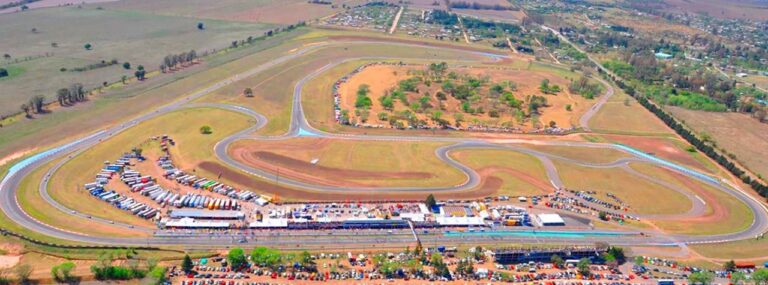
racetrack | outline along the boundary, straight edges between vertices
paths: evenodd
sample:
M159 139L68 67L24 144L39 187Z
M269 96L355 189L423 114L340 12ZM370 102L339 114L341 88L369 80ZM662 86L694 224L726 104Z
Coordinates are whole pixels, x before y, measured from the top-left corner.
M254 176L272 181L276 177L270 172L248 166L230 157L227 152L228 146L235 141L243 139L260 140L281 140L296 137L307 136L349 140L420 141L436 141L453 143L435 150L439 159L467 175L465 182L459 185L428 188L400 187L343 187L313 184L281 177L281 184L300 190L331 193L367 192L374 193L424 193L437 192L444 193L473 191L481 184L481 178L474 170L452 159L449 152L462 149L501 149L529 154L540 160L545 168L546 174L554 188L564 187L551 160L560 160L588 167L602 168L615 167L626 168L628 162L640 161L660 166L710 185L737 198L748 206L754 214L754 220L748 229L737 233L709 236L691 236L658 234L641 236L634 233L612 236L603 236L591 238L560 236L550 237L534 236L487 236L481 235L461 236L425 235L421 241L446 243L457 242L490 243L528 242L552 242L589 243L599 240L622 245L717 242L751 238L768 230L768 213L762 204L747 194L707 175L620 145L580 142L525 140L508 140L502 144L486 140L435 136L387 136L336 134L319 131L311 126L304 115L301 96L304 85L313 78L341 63L365 58L350 58L330 63L300 79L293 89L291 123L287 133L277 137L252 136L254 132L267 124L267 118L247 108L223 104L192 104L186 103L236 81L267 70L276 65L301 56L318 48L336 45L363 44L376 43L369 41L357 41L320 44L303 48L203 89L183 99L161 107L155 111L141 115L128 122L93 134L65 145L26 159L12 167L0 183L0 207L11 220L35 232L58 238L96 244L145 245L194 245L221 246L237 242L242 237L251 243L278 245L294 244L299 238L303 244L329 245L340 243L340 239L326 238L329 234L319 233L312 238L286 233L282 236L291 238L265 238L261 235L245 235L209 236L186 235L175 236L157 235L147 238L131 238L88 236L45 224L27 215L17 201L16 191L22 179L35 169L51 161L68 156L49 170L39 185L39 191L47 202L67 214L88 218L59 204L47 194L47 181L57 168L80 152L145 120L182 108L206 106L227 109L248 115L256 119L256 124L221 141L214 148L217 158L229 166ZM525 148L524 144L535 144L574 147L607 148L630 154L632 158L624 158L608 163L586 163L563 157ZM357 235L343 241L358 244L408 243L412 241L408 232L384 237L369 235ZM590 130L586 124L592 116L614 91L604 82L607 92L580 120L583 129ZM666 218L676 218L700 215L703 211L701 201L690 195L686 195L694 206L681 216ZM461 50L468 53L479 54L495 59L507 56L481 52ZM638 176L661 184L666 183L645 175ZM94 222L112 223L106 220L90 217ZM390 44L412 46L416 44L386 43ZM118 223L117 226L130 227Z

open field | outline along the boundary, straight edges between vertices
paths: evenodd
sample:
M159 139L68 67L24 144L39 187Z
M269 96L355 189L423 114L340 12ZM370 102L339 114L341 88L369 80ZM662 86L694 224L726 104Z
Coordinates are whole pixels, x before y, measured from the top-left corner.
M450 153L451 157L477 171L485 181L495 178L501 180L502 184L498 190L494 195L521 196L529 196L546 194L552 192L553 189L547 177L543 166L539 160L532 156L512 151L493 150L464 149L466 150L458 150Z
M116 159L124 152L129 151L134 146L145 147L151 136L167 134L176 141L177 145L173 149L182 155L174 154L175 164L181 167L194 167L203 160L211 159L213 155L213 145L220 140L230 134L243 129L253 123L244 115L218 109L195 108L178 111L144 122L97 145L77 156L68 162L52 176L49 190L52 197L67 207L88 214L112 220L144 226L150 224L146 220L127 214L123 211L113 207L109 207L101 201L97 201L81 188L83 184L92 181L94 176L101 169L103 161ZM203 125L210 125L214 133L208 135L200 135L199 128Z
M445 143L419 142L398 142L378 141L364 142L349 140L337 140L305 138L287 140L269 141L257 141L245 140L239 141L230 146L229 151L232 157L252 166L272 172L279 171L280 175L319 184L345 186L420 186L425 187L450 186L463 183L466 178L462 173L439 160L434 151ZM315 159L319 160L314 164L310 162Z
M633 175L619 168L598 169L580 166L565 162L553 161L559 172L560 177L566 188L575 190L594 191L598 194L595 196L608 202L607 193L615 195L629 205L629 212L637 214L677 214L684 213L690 209L692 204L685 196L677 192ZM658 197L665 197L665 199L658 199Z
M355 5L365 2L361 0L349 0L333 1L335 8L331 5L313 4L303 0L225 0L212 2L204 0L195 0L191 1L183 0L157 1L151 0L139 0L135 1L122 1L103 5L104 7L125 10L131 10L149 12L163 15L167 15L246 22L272 23L285 25L294 24L300 21L309 21L343 11L342 5Z
M627 95L619 88L614 88L616 94L610 98L589 122L590 128L597 132L602 132L624 134L659 135L672 135L672 131L660 120L648 111L632 98Z
M35 115L34 119L28 119L0 128L0 158L21 151L33 151L37 148L42 148L74 136L84 136L105 126L122 121L194 92L236 74L250 69L275 57L286 54L288 50L301 44L296 42L287 42L288 38L307 31L301 29L290 33L283 33L270 39L245 48L230 51L210 57L202 65L175 73L109 91L102 96L93 96L88 102L71 107L57 109L51 113L43 115Z
M524 145L524 147L539 151L545 153L559 156L583 162L592 163L610 163L622 158L627 158L631 157L630 155L617 150L600 148L561 146L553 146L532 144L530 145Z
M713 17L726 19L735 18L739 19L768 20L768 6L764 1L748 0L664 0L667 4L671 5L670 10L675 11L693 13L704 13Z
M757 259L762 262L768 261L768 239L762 239L758 240L752 239L740 241L714 244L691 245L691 249L708 258L723 259L723 260L738 259Z
M375 116L383 111L391 117L405 110L411 109L419 120L430 126L437 125L430 118L434 112L441 112L445 124L456 126L487 126L498 127L503 126L530 129L547 125L553 120L560 128L570 128L578 125L578 117L588 109L592 101L565 90L553 95L545 95L539 89L539 83L546 80L564 90L569 83L567 79L546 71L534 71L523 67L517 68L485 67L458 67L449 65L446 72L458 74L456 79L444 78L434 82L430 81L426 65L375 65L367 67L340 86L341 109L350 111L350 117L357 122L362 122L364 117L355 115L356 93L363 84L369 87L369 97L372 102L369 111L368 124L390 125L392 121L381 120ZM497 84L503 85L510 81L516 88L508 87L503 93L508 92L522 109L529 105L525 96L537 95L546 97L546 105L539 110L540 115L536 121L532 118L522 122L515 115L514 108L507 107L502 95L491 91L491 87ZM439 93L449 93L443 85L449 82L460 87L464 80L478 80L483 82L473 89L472 96L468 98L447 95L444 100L438 97ZM379 100L393 93L404 80L417 80L414 91L402 90L407 100L396 99L391 112ZM463 122L457 124L455 114L461 114ZM519 66L528 66L524 61L513 61ZM399 122L409 127L407 120L400 119ZM566 110L566 105L571 105L572 111ZM422 97L430 99L421 102ZM418 103L417 108L412 105Z
M699 133L707 133L717 145L722 148L735 155L739 162L740 162L753 171L763 177L768 177L768 152L764 151L768 148L768 124L762 123L744 114L725 112L713 112L697 111L674 107L667 107L666 109L673 113L676 117L682 120L689 126Z
M43 94L50 100L54 99L56 90L77 82L81 83L88 89L94 89L106 81L111 82L118 81L124 75L131 77L139 64L150 70L156 70L166 55L196 50L200 56L206 51L228 47L233 40L242 40L250 36L258 37L274 26L266 24L231 22L214 20L207 20L205 30L196 29L197 20L185 17L165 16L133 11L102 10L87 6L83 8L65 7L35 10L23 13L4 15L0 19L0 37L15 40L0 42L0 50L12 56L11 62L30 56L52 55L17 64L9 65L22 67L27 72L10 79L13 84L0 85L0 114L17 111L20 104L33 95ZM120 64L79 72L72 69L115 59ZM122 62L130 62L132 70L127 70L122 67ZM91 50L85 50L84 45L89 43L93 46ZM68 71L60 71L64 67Z

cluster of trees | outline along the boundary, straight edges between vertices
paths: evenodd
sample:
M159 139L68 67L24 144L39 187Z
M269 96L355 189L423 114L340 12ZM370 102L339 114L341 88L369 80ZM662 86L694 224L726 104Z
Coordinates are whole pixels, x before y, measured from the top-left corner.
M141 267L138 259L128 259L127 266L115 265L113 263L113 259L111 254L105 254L100 256L98 262L95 264L91 265L90 270L94 275L97 280L122 280L141 279L146 277L148 273L157 267L157 262L151 259L147 260L143 269Z
M276 270L286 263L298 263L303 271L317 272L316 265L309 252L305 251L298 254L284 254L278 250L265 247L255 247L250 254L250 262L257 266L270 268ZM232 248L227 255L227 260L230 268L234 271L242 271L250 266L247 255L242 248ZM182 269L191 271L191 266L188 268L182 265ZM186 256L184 263L186 263Z
M734 175L740 178L744 183L749 184L760 196L768 198L768 186L759 181L759 179L754 179L738 166L737 166L727 157L721 154L707 141L700 138L686 128L672 116L653 103L644 96L639 96L633 87L616 78L612 78L616 84L628 94L636 98L639 103L658 117L667 125L700 151L714 160Z
M40 114L45 112L44 108L43 108L45 104L44 103L45 98L41 95L36 95L30 99L28 103L26 103L22 104L20 108L24 112L26 117L30 118L32 113L34 112L35 113Z
M568 88L570 93L578 94L588 99L592 99L598 95L602 91L600 85L596 83L590 83L588 78L585 76L581 76L578 80L572 81Z
M183 52L179 54L173 54L165 56L162 63L159 66L162 72L166 73L166 70L174 70L178 68L182 68L194 62L194 60L198 58L198 56L195 50L192 50L188 52Z
M450 8L461 9L487 10L495 10L499 11L514 10L520 10L513 6L506 6L498 4L493 5L480 3L476 2L460 1L450 1Z
M68 88L62 88L58 90L57 89L56 98L60 106L65 106L72 105L77 103L87 101L87 92L82 84L78 83L74 83Z
M543 79L540 84L539 89L542 93L547 94L556 94L560 92L561 88L557 85L550 85L550 81L547 79Z

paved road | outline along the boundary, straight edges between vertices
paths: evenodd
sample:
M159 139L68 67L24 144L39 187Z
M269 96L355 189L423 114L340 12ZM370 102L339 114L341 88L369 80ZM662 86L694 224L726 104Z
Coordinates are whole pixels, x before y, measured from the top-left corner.
M301 105L301 90L306 82L343 61L329 64L302 78L294 88L291 122L288 134L268 139L283 139L300 136L316 136L334 139L375 140L445 141L455 143L439 149L435 152L439 158L468 175L465 183L452 187L422 188L403 187L397 188L369 188L335 187L314 185L299 181L282 178L282 183L298 188L322 191L465 191L477 186L480 181L479 174L449 157L450 151L469 148L487 148L506 149L533 155L543 163L554 188L563 187L551 159L563 160L590 167L620 167L631 161L641 161L669 168L689 177L700 180L736 197L745 202L756 215L750 229L737 233L713 236L666 236L662 235L644 236L633 234L625 235L575 238L571 237L548 237L543 230L537 235L508 236L471 235L459 236L428 235L421 239L426 242L445 243L468 242L476 243L485 242L567 242L580 243L598 240L619 244L655 244L713 242L750 238L768 230L768 215L760 202L738 190L711 179L703 179L704 175L688 169L636 152L629 152L624 148L615 145L581 142L542 141L526 140L509 140L509 144L495 144L477 139L450 138L435 136L375 136L332 134L319 131L308 124ZM226 138L215 146L216 155L226 163L252 174L268 178L272 174L240 164L227 155L226 149L231 142L241 139L267 139L251 136L254 131L264 126L268 120L263 116L245 107L217 104L190 104L186 103L236 81L256 74L321 47L336 45L371 43L367 42L324 44L306 47L285 56L277 58L243 73L235 75L197 92L183 99L164 106L153 112L141 115L119 126L115 126L25 160L13 167L0 183L0 207L13 221L42 234L64 239L99 244L148 245L202 245L215 246L240 242L230 235L201 237L196 235L159 235L148 238L95 237L76 233L37 221L25 213L18 203L15 190L22 179L35 169L58 158L68 155L68 159L88 148L143 121L181 108L205 106L223 108L243 113L252 116L256 122L253 126ZM632 154L633 158L620 160L605 164L584 163L570 159L536 151L521 146L525 143L577 147L609 148ZM382 232L372 232L368 235L342 240L346 243L398 243L409 242L413 239L408 234L378 237ZM60 162L48 171L39 188L45 200L60 210L72 215L82 215L67 209L50 198L47 192L47 179L61 164ZM291 238L267 239L251 238L246 237L244 242L275 245L288 245L296 242ZM318 235L310 239L302 239L303 244L338 244L340 239L325 239ZM500 55L466 51L495 59L506 56ZM101 219L94 219L95 222L110 223Z

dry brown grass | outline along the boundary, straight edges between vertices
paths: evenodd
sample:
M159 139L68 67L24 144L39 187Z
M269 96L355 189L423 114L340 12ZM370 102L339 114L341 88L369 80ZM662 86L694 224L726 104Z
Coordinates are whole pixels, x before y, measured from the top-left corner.
M717 144L719 146L734 154L739 161L751 170L764 177L768 176L768 124L761 123L745 114L697 111L674 107L668 107L667 109L695 130L709 134Z

